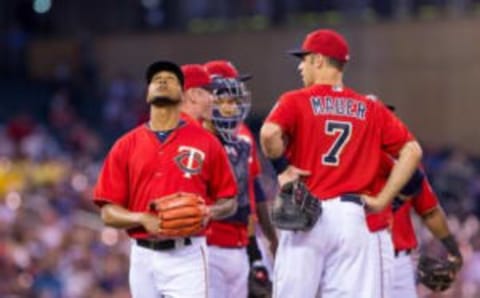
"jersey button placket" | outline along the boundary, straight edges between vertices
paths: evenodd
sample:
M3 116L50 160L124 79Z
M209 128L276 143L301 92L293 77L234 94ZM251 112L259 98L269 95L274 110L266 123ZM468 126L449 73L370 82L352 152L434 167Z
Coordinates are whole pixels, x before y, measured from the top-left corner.
M162 149L158 151L158 155L160 156L159 164L161 165L163 160L164 152L165 154L164 149L163 151ZM163 172L161 171L162 167L160 166L158 171L156 171L155 176L157 178L161 178L163 176Z

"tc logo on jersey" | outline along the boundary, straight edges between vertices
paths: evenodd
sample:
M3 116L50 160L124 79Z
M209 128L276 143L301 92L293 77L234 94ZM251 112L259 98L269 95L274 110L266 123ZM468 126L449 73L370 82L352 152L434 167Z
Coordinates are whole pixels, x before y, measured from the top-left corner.
M200 173L205 157L205 153L202 151L196 148L188 146L180 146L178 149L179 154L175 158L175 162L184 173L184 178L190 178L194 175Z

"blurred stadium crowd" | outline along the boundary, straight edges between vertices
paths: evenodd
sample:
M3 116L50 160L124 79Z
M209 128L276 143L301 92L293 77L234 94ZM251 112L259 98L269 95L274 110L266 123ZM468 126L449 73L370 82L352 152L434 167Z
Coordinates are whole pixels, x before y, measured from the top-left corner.
M16 20L11 25L20 26L28 32L45 36L66 36L91 31L103 34L108 33L142 32L151 30L188 31L196 33L218 31L251 29L260 30L274 26L293 26L318 24L319 20L333 23L357 21L390 21L410 19L430 19L438 17L451 17L468 16L478 14L480 6L480 1L476 0L311 0L251 0L235 1L213 0L167 0L107 1L84 0L80 2L73 0L17 0L17 1L0 1L0 24L4 20Z
M58 64L55 80L49 81L33 81L27 76L25 52L28 45L28 27L12 26L1 32L0 89L2 99L0 113L0 297L88 297L98 298L103 297L129 297L127 277L129 244L126 235L103 226L91 201L91 191L103 157L113 140L125 131L145 120L147 108L143 98L144 85L127 74L118 74L112 81L101 83L97 78L96 65L85 56L83 66L73 74L67 65ZM424 164L430 179L450 220L450 226L460 243L465 260L465 265L454 288L441 295L431 296L423 289L419 290L428 297L480 297L480 156L469 155L458 148L435 148L425 144ZM350 3L373 7L379 15L390 16L393 1L286 1L242 1L243 6L269 10L282 22L282 10L291 6L300 11L322 11L334 8L351 7ZM418 226L420 250L436 251L439 247L428 231ZM425 3L443 8L462 3L472 5L478 1L426 1L406 1L420 6ZM149 1L166 10L162 13L168 17L173 1ZM275 188L271 171L266 171L264 181L269 184L270 196L274 196ZM197 10L191 9L194 14L205 15L201 8L208 2L194 0ZM250 117L249 122L256 133L262 119ZM19 97L27 99L20 104L14 99ZM229 15L227 10L216 15ZM273 7L279 3L284 7Z
M104 153L115 137L145 119L145 105L143 101L143 83L134 80L125 75L120 75L99 90L104 100L96 102L95 114L90 115L87 108L77 104L74 98L83 98L74 87L81 83L72 78L67 78L48 84L51 91L44 121L28 113L19 112L0 121L0 254L0 297L84 297L85 293L93 293L88 297L127 297L128 240L124 234L102 226L95 207L91 204L91 191ZM462 293L461 297L480 297L480 287L480 159L475 156L470 156L458 149L430 148L427 144L424 163L431 180L450 219L450 225L461 244L465 259L465 264L456 287L442 297L449 297L455 293ZM435 250L437 245L428 232L420 229L421 249ZM265 181L272 183L271 173L265 173ZM90 117L96 117L98 122L89 122ZM275 187L270 187L272 197ZM259 130L254 124L253 131Z

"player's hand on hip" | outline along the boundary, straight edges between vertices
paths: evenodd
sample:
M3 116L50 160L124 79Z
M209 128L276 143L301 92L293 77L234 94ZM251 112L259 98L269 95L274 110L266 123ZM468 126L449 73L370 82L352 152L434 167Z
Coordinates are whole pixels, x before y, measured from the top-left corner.
M361 196L366 206L368 211L375 212L373 213L379 212L386 208L390 202L390 201L384 198L380 197L375 197L368 195L365 194Z
M286 184L286 183L294 181L299 179L303 177L307 177L307 176L311 175L311 172L306 170L301 169L291 165L289 165L285 171L278 175L278 182L281 188L282 187Z
M150 213L143 213L140 218L140 221L142 225L148 233L154 235L158 235L160 228L160 219L156 216Z

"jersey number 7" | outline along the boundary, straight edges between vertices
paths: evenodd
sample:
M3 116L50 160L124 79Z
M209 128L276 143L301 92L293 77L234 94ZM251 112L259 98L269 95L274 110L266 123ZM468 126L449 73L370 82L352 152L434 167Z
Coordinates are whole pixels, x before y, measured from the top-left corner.
M322 155L322 164L329 166L338 166L340 161L340 155L345 146L348 142L352 133L352 124L349 122L331 120L327 120L325 126L325 134L332 136L337 136L333 143L329 149L326 153Z

